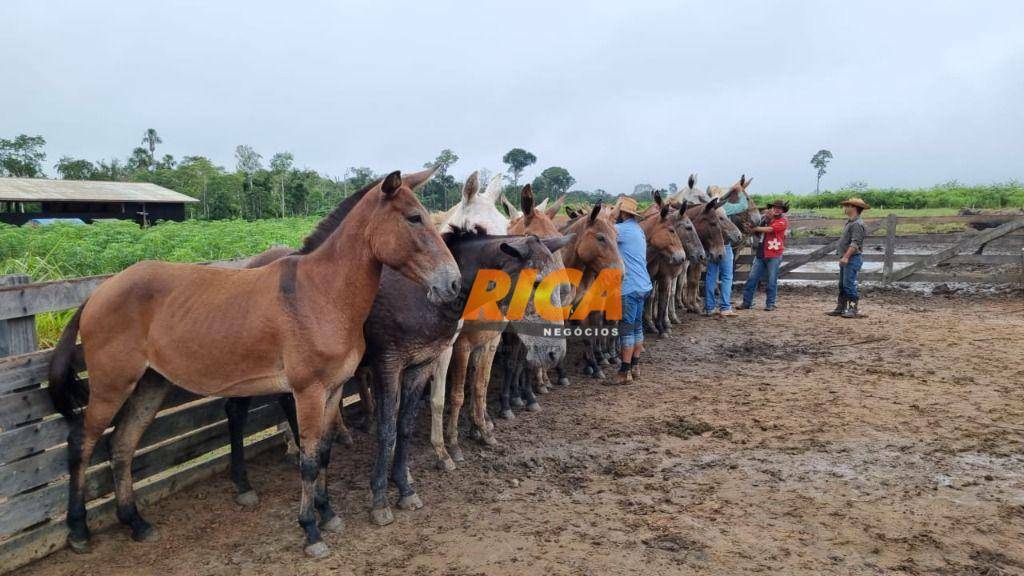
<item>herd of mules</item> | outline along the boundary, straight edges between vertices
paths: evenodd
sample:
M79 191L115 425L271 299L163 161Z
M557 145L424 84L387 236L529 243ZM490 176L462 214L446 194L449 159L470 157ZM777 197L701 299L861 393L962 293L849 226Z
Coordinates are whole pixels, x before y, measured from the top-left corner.
M398 487L398 508L412 510L424 506L412 485L407 461L418 409L429 386L432 444L439 466L451 471L463 458L458 430L467 385L473 436L488 445L498 444L485 402L497 350L504 367L500 416L513 419L513 406L539 410L535 393L546 393L552 384L569 385L565 339L538 335L537 326L562 327L563 321L542 318L531 297L520 320L492 323L471 330L462 319L463 307L479 270L502 270L517 283L520 271L580 270L583 278L577 287L565 283L550 296L555 307L576 305L603 269L622 267L611 208L601 204L585 209L535 203L529 184L522 190L520 206L499 210L502 176L495 176L482 191L476 172L467 178L459 204L443 214L429 214L413 192L433 175L432 169L404 176L396 170L346 199L319 223L298 249L273 248L252 259L246 270L161 262L140 262L104 282L75 313L53 352L48 385L55 408L69 420L68 544L74 551L88 551L90 535L86 519L85 473L99 438L112 425L111 451L118 518L138 541L154 540L157 531L140 515L133 492L132 459L137 445L173 385L203 396L228 397L232 476L240 505L259 502L246 476L242 437L252 396L276 395L299 448L301 494L298 521L305 534L305 553L318 558L329 552L320 532L339 532L344 524L332 509L325 477L338 431L350 439L339 409L344 383L355 378L378 441L372 479L371 521L382 526L394 521L388 498L389 479ZM698 311L697 288L703 264L723 258L725 242L740 243L761 217L748 196L748 211L728 218L719 205L746 193L746 177L728 189L697 190L692 175L687 188L664 200L659 193L640 221L648 240L648 268L655 287L644 318L649 330L666 335L678 309ZM584 337L584 373L603 378L602 367L617 361L613 337ZM597 314L573 323L599 327L606 321ZM84 363L89 383L77 378Z

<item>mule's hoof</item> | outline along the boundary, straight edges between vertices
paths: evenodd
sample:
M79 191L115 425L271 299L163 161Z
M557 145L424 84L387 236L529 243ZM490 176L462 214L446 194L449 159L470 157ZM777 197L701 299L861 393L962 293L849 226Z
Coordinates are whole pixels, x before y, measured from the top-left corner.
M237 494L235 497L235 502L244 507L253 507L259 505L259 498L257 494L253 489L245 492Z
M615 355L611 357L610 361L612 365L614 365L619 364L620 360L620 358L616 355Z
M443 459L438 459L436 463L436 467L446 472L451 472L456 469L456 465L450 456Z
M509 420L515 419L515 415L511 409L507 409L509 410L503 410L500 412L500 416L502 419Z
M137 530L133 530L131 536L134 541L142 543L149 542L154 542L160 539L159 533L152 525L145 525Z
M330 550L324 541L320 541L315 543L307 545L304 549L306 555L315 559L320 559L329 556Z
M480 440L486 447L493 448L498 446L499 444L493 435L489 433L485 433L480 435Z
M524 402L523 401L520 397L516 396L510 399L510 404L515 407L520 407L524 406Z
M594 379L603 379L605 378L605 374L601 370L597 370L592 375Z
M69 547L74 553L81 554L85 554L91 551L90 541L88 538L82 539L77 539L68 534L67 541Z
M606 366L610 365L609 359L605 356L601 355L598 362L600 366Z
M321 524L320 528L324 531L330 532L336 534L342 533L344 528L344 523L340 516L334 516L327 521Z
M536 402L530 404L526 406L527 411L532 412L537 412L541 411L541 406Z
M351 433L347 432L337 434L336 442L343 445L347 447L353 447L354 443Z
M584 367L583 372L586 375L593 375L594 371L594 368L588 364Z
M537 394L545 395L549 393L550 391L548 387L544 386L540 386L536 389Z
M414 493L400 499L398 503L398 507L403 510L410 511L422 509L424 505L418 494Z
M557 382L559 386L569 386L570 384L570 380L566 377L560 377Z
M464 462L465 460L464 455L459 446L454 446L448 449L452 460L457 463Z
M385 526L392 523L394 519L393 513L389 507L385 507L383 508L375 508L371 510L370 515L371 522L378 526Z

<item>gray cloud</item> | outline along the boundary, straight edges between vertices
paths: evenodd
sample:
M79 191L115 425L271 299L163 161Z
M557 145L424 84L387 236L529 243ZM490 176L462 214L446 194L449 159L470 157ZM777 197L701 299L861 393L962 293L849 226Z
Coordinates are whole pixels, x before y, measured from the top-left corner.
M0 137L25 132L46 135L51 165L63 153L93 159L127 155L147 127L156 127L166 140L161 152L206 155L230 167L235 144L248 143L266 156L290 149L299 163L335 175L354 165L412 170L448 146L463 158L453 170L460 176L482 166L499 170L501 154L516 145L533 151L540 161L530 175L549 165L566 166L584 188L623 192L642 181L664 186L697 170L704 184L733 182L742 171L754 177L757 192L813 190L810 156L824 146L837 156L823 184L836 187L858 179L877 186L926 186L951 179L982 183L1022 177L1024 102L1024 4L1017 2L728 2L521 2L513 4L452 2L199 2L49 2L6 0L0 7L5 32L0 37Z

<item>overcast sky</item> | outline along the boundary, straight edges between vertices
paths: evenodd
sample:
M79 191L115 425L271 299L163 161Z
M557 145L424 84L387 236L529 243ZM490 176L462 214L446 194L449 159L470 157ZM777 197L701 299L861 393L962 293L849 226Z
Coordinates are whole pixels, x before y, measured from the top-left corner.
M501 169L501 157L510 147L525 147L539 158L528 177L551 165L565 166L577 179L577 188L629 192L637 182L665 186L697 171L701 183L731 184L743 172L754 177L752 192L813 191L815 177L808 159L821 147L836 155L822 186L838 187L857 180L876 186L927 186L953 179L975 184L1024 178L1024 1L730 2L638 1L552 2L360 1L288 2L234 1L150 2L3 0L0 8L0 137L41 133L48 141L47 173L62 154L93 159L127 156L148 127L156 128L165 140L157 154L205 155L231 168L236 144L250 144L267 159L276 151L292 151L298 165L339 176L350 166L369 166L379 171L417 169L448 146L462 158L452 171L459 178L477 168Z

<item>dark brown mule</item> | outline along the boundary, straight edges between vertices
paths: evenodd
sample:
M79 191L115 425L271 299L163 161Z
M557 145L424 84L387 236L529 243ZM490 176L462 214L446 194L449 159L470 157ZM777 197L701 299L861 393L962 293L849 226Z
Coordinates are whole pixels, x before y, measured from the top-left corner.
M617 232L612 220L612 213L599 202L591 209L590 214L577 217L562 231L576 235L561 253L565 268L580 270L582 274L582 279L576 290L573 302L574 306L579 304L602 270L610 268L622 269L623 265L617 245ZM584 337L584 373L600 379L605 377L601 368L602 360L607 364L607 358L598 356L600 348L598 336ZM604 325L600 314L591 314L587 319L573 323L582 328L596 329Z
M671 284L681 271L686 258L681 239L678 234L671 207L664 202L659 192L655 191L654 198L657 212L644 218L640 223L647 242L647 269L653 285L653 295L645 302L644 324L651 331L657 331L660 336L667 336L670 332L668 317L668 297Z
M723 220L729 220L719 215L718 208L721 200L717 198L706 204L700 204L687 208L686 215L691 219L707 255L708 260L719 262L724 256L726 234L723 228ZM683 303L688 312L699 313L698 295L700 278L704 271L705 265L690 265L686 268L686 281L683 292Z
M686 213L689 206L685 201L677 206L673 206L673 216L677 233L681 239L686 256L686 260L681 267L680 271L670 283L669 293L665 295L657 294L658 298L668 298L667 309L670 322L674 324L680 323L676 308L683 309L682 298L688 266L705 266L707 256L696 229L692 221Z
M500 394L500 416L507 419L515 418L511 406L525 406L530 411L538 411L540 406L534 395L533 384L542 394L547 392L547 371L539 366L527 370L526 349L521 338L514 333L515 324L512 331L505 334L503 383ZM511 222L509 228L509 235L532 235L542 239L554 239L563 237L554 223L552 219L560 209L566 197L561 197L550 206L543 209L535 207L532 186L528 184L520 192L521 213L518 218ZM570 285L562 285L562 302L572 302L575 294ZM564 373L564 363L560 362L556 367L559 371L559 384L566 385L568 380ZM555 268L565 268L560 252L556 251L553 255Z
M68 446L71 477L68 508L69 544L82 551L87 545L85 473L96 442L118 412L122 411L111 443L119 519L130 526L136 540L152 539L154 531L138 513L132 492L131 461L135 446L173 383L200 395L245 396L290 392L295 396L302 452L300 456L302 487L299 521L306 534L306 553L318 557L328 552L316 521L316 511L325 529L341 528L329 504L325 478L342 383L354 374L364 351L363 324L374 301L384 263L426 287L433 302L450 301L459 295L461 278L454 260L411 188L419 182L404 182L397 171L343 202L310 237L322 239L320 246L255 269L234 270L195 265L154 262L138 263L103 283L81 307L63 333L50 365L50 393L57 409L72 421ZM89 378L88 388L77 380L72 364L75 340L80 330ZM89 395L83 418L74 410ZM329 221L345 219L341 226L330 230ZM428 179L430 171L417 174L415 179Z

